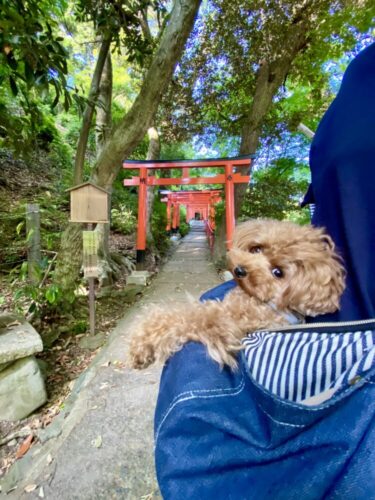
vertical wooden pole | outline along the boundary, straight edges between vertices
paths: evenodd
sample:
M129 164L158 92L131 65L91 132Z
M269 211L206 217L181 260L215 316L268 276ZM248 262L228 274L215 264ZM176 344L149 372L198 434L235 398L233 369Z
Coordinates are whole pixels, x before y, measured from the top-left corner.
M90 277L88 278L89 288L89 317L90 335L95 335L95 279L94 277ZM94 225L88 222L87 227L88 231L93 231L94 227Z
M41 259L40 238L40 222L39 205L35 204L27 204L26 211L26 224L27 244L28 266L28 276L31 282L35 284L39 282L39 268Z
M226 209L226 242L228 251L231 248L235 224L234 198L233 168L232 164L225 164L225 187Z
M95 278L91 277L89 279L88 277L89 285L89 315L90 333L91 335L95 335L95 284L94 282Z
M136 249L137 247L136 255L137 269L143 269L145 260L146 240L147 207L147 167L140 167L140 179L138 201L138 221L137 236Z

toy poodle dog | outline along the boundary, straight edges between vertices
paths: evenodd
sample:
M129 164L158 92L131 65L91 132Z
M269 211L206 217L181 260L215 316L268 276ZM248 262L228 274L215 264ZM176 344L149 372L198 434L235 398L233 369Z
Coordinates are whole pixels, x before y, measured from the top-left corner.
M222 366L227 365L233 369L237 366L236 356L241 347L241 339L251 331L271 329L290 324L291 315L302 321L304 316L313 316L336 311L339 307L339 301L344 288L345 271L331 239L322 229L306 226L300 226L291 222L266 220L249 220L238 225L233 238L233 247L228 253L228 267L239 285L229 292L222 301L209 300L203 303L195 302L153 309L132 337L130 347L130 363L133 368L142 369L156 361L164 362L189 341L200 342L206 346L209 355Z

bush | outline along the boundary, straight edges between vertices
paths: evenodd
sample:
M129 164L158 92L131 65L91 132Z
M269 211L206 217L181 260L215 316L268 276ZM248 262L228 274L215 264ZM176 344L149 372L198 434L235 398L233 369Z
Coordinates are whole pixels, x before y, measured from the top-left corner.
M155 246L162 256L165 255L170 247L170 240L166 232L167 217L166 216L166 208L165 203L163 203L155 196L152 215L151 222L151 228L152 234L154 241Z
M300 223L308 222L308 210L300 210L299 203L301 198L307 190L308 184L308 168L297 164L291 159L280 159L269 168L255 172L253 176L251 184L243 203L241 211L241 218L257 218L290 219Z
M120 204L118 208L113 208L111 211L111 228L116 231L120 232L124 234L132 234L136 230L137 220L135 216L131 210L126 206L124 204Z
M187 235L189 233L190 229L190 225L185 222L181 222L179 228L180 235L183 237Z

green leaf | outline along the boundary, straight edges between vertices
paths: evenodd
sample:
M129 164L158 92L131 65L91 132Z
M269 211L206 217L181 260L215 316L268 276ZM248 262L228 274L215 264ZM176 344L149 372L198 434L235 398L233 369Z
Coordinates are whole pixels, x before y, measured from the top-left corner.
M23 222L22 220L16 227L16 232L18 236L20 235L21 231L25 224L24 220Z
M52 304L56 301L56 294L55 290L51 287L46 290L45 295L46 298L49 303Z
M30 229L28 233L26 238L26 242L29 242L31 238L32 238L35 233L35 229Z

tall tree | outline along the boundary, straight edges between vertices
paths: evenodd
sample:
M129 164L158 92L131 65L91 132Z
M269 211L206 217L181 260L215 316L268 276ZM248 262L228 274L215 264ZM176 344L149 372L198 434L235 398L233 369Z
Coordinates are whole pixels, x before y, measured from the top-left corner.
M152 121L164 92L170 81L176 64L181 55L192 27L201 2L200 0L175 0L168 22L164 30L157 48L146 73L138 95L133 104L111 135L99 157L93 173L92 180L97 184L105 188L110 188L120 169L123 159L128 157L144 136ZM63 236L59 260L56 272L56 281L66 289L71 289L76 280L81 261L81 234L79 228L70 225Z
M243 137L243 149L250 149L250 133L245 137L245 129L261 128L261 136L268 136L280 130L280 121L291 123L292 114L299 110L319 118L333 97L329 87L330 74L325 65L326 61L334 60L355 47L361 34L370 28L375 10L374 4L368 0L305 0L301 3L290 0L254 0L250 5L244 0L210 0L198 19L183 58L163 102L164 113L160 122L167 131L162 130L164 140L190 139L198 133L209 146L216 137ZM300 94L298 106L281 108L282 104L294 98L294 94ZM259 108L269 109L262 120L258 120ZM300 115L294 127L305 117ZM272 95L270 107L266 105Z
M113 77L111 53L108 53L106 59L102 73L99 90L98 103L96 110L96 149L97 157L99 157L104 146L110 135L112 124L112 113L111 111L112 103Z
M91 82L87 103L83 114L82 121L75 158L73 183L77 185L83 182L84 174L84 164L87 145L90 130L98 96L103 71L111 43L111 37L108 33L101 41L99 53L96 63L95 70Z
M108 52L101 76L96 109L96 128L95 132L96 144L96 153L98 158L110 134L112 123L112 115L111 111L112 101L113 79L112 68L112 60L110 52ZM97 230L99 237L99 246L98 250L99 256L99 282L101 286L107 286L112 284L114 277L113 267L109 246L110 223L98 224ZM111 193L109 193L108 214L108 220L111 221Z
M357 43L359 33L369 30L375 10L373 2L365 0L305 0L298 2L291 0L255 0L250 4L244 0L210 0L199 19L175 78L163 103L165 111L169 109L169 118L160 121L176 131L174 137L191 137L195 134L200 134L208 141L219 136L236 137L238 146L237 153L246 154L256 153L261 138L279 134L283 122L296 128L301 119L301 115L293 117L290 108L281 109L282 105L296 88L305 87L303 107L319 117L332 97L328 88L328 74L324 67L324 62L338 57L346 50L352 49ZM245 194L246 186L236 185L236 211L238 215Z

